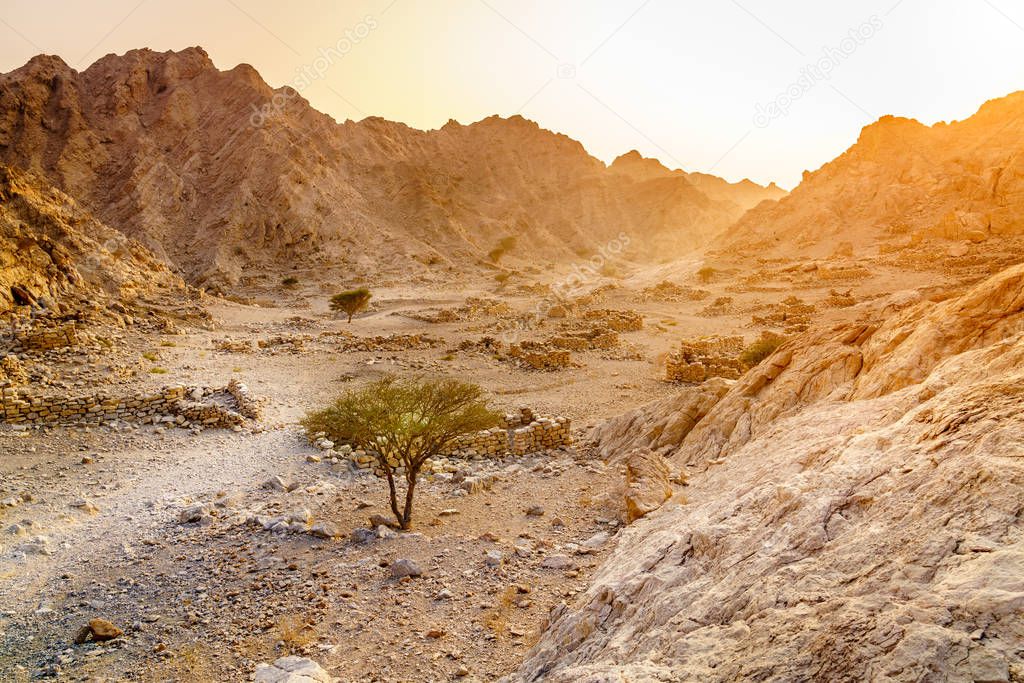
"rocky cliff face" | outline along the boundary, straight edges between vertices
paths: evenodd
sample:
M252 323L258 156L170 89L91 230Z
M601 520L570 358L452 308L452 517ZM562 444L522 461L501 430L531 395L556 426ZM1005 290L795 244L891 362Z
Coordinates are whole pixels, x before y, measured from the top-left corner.
M573 259L595 253L622 232L630 236L631 250L642 256L691 250L739 217L744 209L779 192L746 182L734 186L715 178L660 171L646 178L618 171L589 156L579 143L519 117L486 119L468 126L452 122L438 130L421 131L377 118L339 124L313 109L292 88L271 89L248 64L220 72L200 47L177 52L132 51L122 56L107 55L79 74L57 57L41 56L0 78L0 160L39 172L83 203L101 219L141 241L196 281L234 279L243 267L300 262L389 269L408 274L446 261L466 268L481 259L505 237L518 238L508 258Z
M811 332L785 346L735 384L709 409L719 391L687 394L677 402L683 415L663 415L666 403L633 414L597 435L623 447L654 443L691 474L684 504L669 504L621 532L615 552L584 596L552 613L549 627L513 680L578 681L739 680L919 681L923 680L1024 681L1024 526L1024 465L1020 458L1024 435L1024 265L999 273L962 295L938 302L895 296L886 309L863 310L859 321Z
M66 194L49 186L40 178L0 165L0 315L17 306L39 306L59 310L69 298L90 306L101 304L106 300L130 302L140 294L160 290L164 292L184 292L184 283L142 245L98 221Z
M974 116L959 122L937 124L929 127L911 119L886 116L863 130L858 141L842 155L813 173L806 173L801 184L780 202L756 208L729 230L720 244L728 248L828 256L839 242L849 242L858 252L877 253L880 244L912 245L923 240L946 240L982 242L1020 236L1024 231L1024 93L1019 92L986 103Z

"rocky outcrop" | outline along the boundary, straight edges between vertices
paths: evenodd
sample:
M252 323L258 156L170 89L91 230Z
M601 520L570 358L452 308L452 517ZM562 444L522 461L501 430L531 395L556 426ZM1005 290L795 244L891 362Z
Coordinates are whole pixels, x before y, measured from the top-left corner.
M625 515L627 524L632 523L659 508L671 497L673 492L670 483L670 468L661 456L648 450L637 449L627 455L625 460L626 472Z
M0 160L40 172L103 219L182 268L194 282L241 278L243 267L276 266L284 260L343 267L351 274L379 270L406 275L480 264L506 238L517 238L502 261L581 260L625 235L631 254L651 255L693 249L731 223L761 197L776 197L779 190L661 169L652 174L632 174L619 163L610 168L588 154L579 143L519 117L491 117L468 126L452 121L438 130L422 131L374 117L339 124L314 109L292 88L271 89L248 64L220 72L200 47L176 52L137 50L102 58L81 73L54 56L40 56L0 78Z
M673 396L647 405L603 422L596 426L590 435L590 439L596 446L601 457L606 460L612 460L634 449L660 450L677 448L686 436L728 391L734 382L715 377L699 386L686 387Z
M143 246L99 221L67 195L49 186L39 177L0 164L0 315L17 307L59 309L76 307L60 305L67 298L94 303L118 300L127 302L144 293L155 291L184 294L184 283Z
M1024 678L1024 658L1019 647L1024 629L1024 538L1021 533L1024 465L1019 455L1024 436L1024 270L1023 266L1001 273L964 294L938 303L919 301L883 318L864 312L864 321L803 334L745 376L670 450L674 461L691 465L686 504L662 508L620 533L617 548L583 596L551 613L547 629L511 681L763 680L896 681L943 680L1010 681Z

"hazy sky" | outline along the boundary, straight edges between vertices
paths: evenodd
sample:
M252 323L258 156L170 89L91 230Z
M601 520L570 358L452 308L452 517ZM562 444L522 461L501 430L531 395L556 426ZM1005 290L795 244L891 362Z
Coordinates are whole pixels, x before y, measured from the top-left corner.
M966 118L984 101L1024 88L1024 4L1016 0L715 0L360 0L296 3L265 0L133 0L84 3L0 0L0 72L18 67L39 51L58 55L80 70L105 54L146 46L160 51L202 45L222 70L244 61L255 66L273 87L291 83L317 108L341 120L376 115L431 129L453 118L466 124L492 114L521 115L580 140L591 153L605 161L634 148L671 166L793 187L804 169L815 169L853 144L861 128L883 114L908 115L928 123Z

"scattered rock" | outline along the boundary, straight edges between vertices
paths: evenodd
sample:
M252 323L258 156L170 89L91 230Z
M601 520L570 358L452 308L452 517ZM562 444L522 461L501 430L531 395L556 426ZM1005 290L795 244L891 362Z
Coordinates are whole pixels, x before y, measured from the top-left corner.
M392 562L390 568L392 577L398 579L405 577L417 577L422 576L423 572L419 565L414 561L410 559L399 559Z
M82 627L76 635L74 642L81 645L90 639L96 642L103 642L115 639L123 635L123 631L119 628L109 621L101 618L94 618L89 621L87 625Z
M534 505L526 509L525 514L528 516L535 516L537 517L545 515L545 508L539 505Z
M264 488L282 492L290 492L296 489L298 486L297 482L292 481L279 475L276 475L264 483Z
M541 564L542 568L548 569L565 570L574 567L574 561L568 555L560 554L554 554L546 556Z
M669 483L670 471L668 465L662 456L647 449L635 449L626 457L626 484L627 488L625 496L626 514L626 522L631 523L655 510L671 497L672 489Z
M296 656L288 656L276 660L273 664L262 663L257 665L254 678L255 683L332 683L332 678L319 664L307 658Z
M337 537L340 535L338 529L332 524L326 522L322 522L315 525L310 529L309 533L314 536L320 538L332 539Z

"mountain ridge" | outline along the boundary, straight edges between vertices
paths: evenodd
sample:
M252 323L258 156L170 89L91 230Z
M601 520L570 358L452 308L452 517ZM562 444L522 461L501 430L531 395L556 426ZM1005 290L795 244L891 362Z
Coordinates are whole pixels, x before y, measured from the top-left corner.
M520 245L508 258L555 262L580 259L626 231L641 257L696 249L761 198L757 186L717 183L713 198L696 186L710 181L665 170L648 179L620 173L589 154L580 142L516 115L507 119L494 115L468 125L450 121L439 129L422 131L377 117L339 123L315 109L291 87L271 88L249 64L221 72L201 47L160 53L145 49L100 58L80 73L55 56L41 56L0 77L0 160L38 172L81 201L106 222L143 242L194 282L232 282L245 270L295 263L339 264L355 274L370 275L376 270L427 274L439 264L486 267L485 257L503 237L515 236ZM764 198L777 196L777 189L761 188Z

